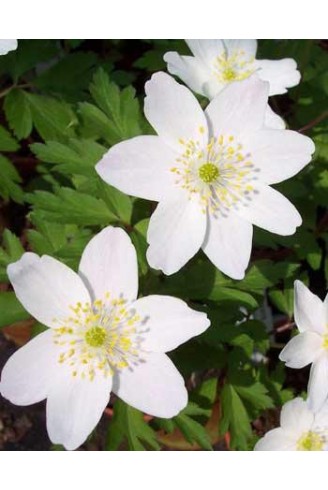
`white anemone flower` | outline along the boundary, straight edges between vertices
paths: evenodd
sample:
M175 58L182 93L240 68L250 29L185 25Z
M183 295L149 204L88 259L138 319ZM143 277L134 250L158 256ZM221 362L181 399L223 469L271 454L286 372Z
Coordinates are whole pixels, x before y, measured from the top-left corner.
M254 450L259 451L324 451L328 450L328 406L324 407L320 412L316 412L311 409L308 403L301 398L297 398L288 402L282 407L280 418L280 427L270 431L261 439L256 444Z
M240 40L218 39L201 39L199 40L185 40L194 56L182 56L175 52L169 52L164 55L164 59L167 63L168 70L171 74L176 75L194 91L210 99L217 95L222 89L232 82L243 80L256 73L260 79L270 83L269 95L284 94L288 88L296 86L300 80L300 75L295 61L289 58L277 60L259 60L255 58L257 49L257 41L248 39Z
M328 294L324 302L310 291L301 281L295 281L294 315L299 334L295 336L289 341L280 354L279 358L286 363L286 366L292 368L302 368L312 363L308 387L309 403L314 410L318 410L327 399L328 395Z
M242 82L230 85L211 101L204 113L192 92L165 73L159 71L146 83L145 116L159 135L139 136L113 146L96 166L96 170L106 182L131 195L160 202L150 220L147 238L149 245L147 256L149 264L155 269L161 269L166 274L175 273L189 261L201 248L217 268L232 278L243 279L250 258L252 239L252 224L281 235L291 235L301 223L301 217L293 205L281 194L269 186L289 178L297 173L309 162L314 151L314 143L308 138L293 131L266 128L264 121L268 99L268 84L253 76Z
M18 43L16 39L0 39L0 55L5 55L9 52L17 49Z
M182 300L167 296L153 295L137 299L138 285L137 260L135 250L127 234L119 228L108 227L93 238L84 250L77 274L65 265L49 256L40 257L33 253L25 253L19 261L8 266L8 274L18 299L33 316L49 328L16 352L8 361L2 371L0 390L3 397L18 405L28 405L47 399L47 429L52 442L64 445L66 449L74 449L81 445L97 424L109 400L111 390L127 403L151 415L167 418L177 415L187 404L187 393L183 378L165 353L206 330L210 324L206 314L191 309Z

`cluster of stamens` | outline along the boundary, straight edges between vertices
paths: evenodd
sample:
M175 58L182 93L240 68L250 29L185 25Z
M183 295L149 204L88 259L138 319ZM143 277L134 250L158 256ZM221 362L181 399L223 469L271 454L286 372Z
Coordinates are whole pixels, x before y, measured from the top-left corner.
M245 52L241 50L235 50L229 57L226 51L223 51L220 55L216 57L213 66L213 70L214 74L218 81L225 83L235 81L240 81L245 79L249 77L255 71L254 64L254 57L247 58Z
M176 184L187 191L191 198L198 197L204 214L207 210L215 214L227 215L231 207L237 207L241 204L247 205L251 197L251 193L256 192L252 183L257 179L256 175L257 171L250 159L252 154L243 152L243 146L236 141L232 135L220 135L216 138L212 137L206 146L202 147L197 139L185 141L180 138L179 142L183 148L181 156L176 159L176 165L170 169L177 177Z
M142 362L140 346L143 340L143 335L146 331L144 326L148 318L141 318L124 298L110 298L110 294L106 293L104 300L96 300L91 303L79 303L70 307L72 315L59 323L59 327L54 329L54 343L59 347L58 363L63 364L68 364L71 369L73 377L79 376L93 380L97 373L106 377L113 375L114 371L132 367Z
M298 441L297 444L297 450L300 451L321 451L327 441L327 439L324 434L321 433L316 431L311 431L304 433Z

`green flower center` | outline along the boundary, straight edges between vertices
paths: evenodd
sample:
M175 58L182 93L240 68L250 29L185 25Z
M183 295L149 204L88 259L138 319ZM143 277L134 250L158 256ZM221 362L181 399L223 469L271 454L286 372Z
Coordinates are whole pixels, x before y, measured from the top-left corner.
M107 333L105 329L105 328L98 326L94 326L92 327L86 331L85 336L85 342L92 347L100 347L104 345L106 339Z
M223 70L222 75L223 80L229 82L239 79L239 76L234 69L230 68L225 68L227 69ZM245 76L244 78L246 78Z
M297 450L302 451L321 451L323 447L323 440L321 436L315 432L314 432L309 431L309 432L304 434L299 440L297 444Z
M198 171L200 179L207 184L216 181L219 175L219 170L217 166L215 164L211 163L206 163L201 166L200 167Z
M327 349L328 349L328 334L325 334L323 337L322 348Z

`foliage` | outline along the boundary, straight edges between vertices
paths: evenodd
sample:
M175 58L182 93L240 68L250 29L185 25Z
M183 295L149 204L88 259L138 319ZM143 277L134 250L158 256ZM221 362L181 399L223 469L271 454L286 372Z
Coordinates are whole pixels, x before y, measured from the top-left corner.
M183 412L171 420L145 420L143 414L118 399L113 404L114 415L108 424L106 449L157 450L164 447L158 434L176 431L191 445L196 444L207 451L212 448L212 441L205 428L215 403L219 403L221 416L217 424L218 434L230 436L230 448L240 450L251 449L257 434L254 422L304 388L286 383L284 370L277 363L277 346L289 338L287 329L280 335L276 328L291 323L293 312L293 282L297 277L312 285L315 293L324 296L328 272L328 216L326 208L328 185L328 112L324 113L328 92L328 45L314 41L260 41L260 58L295 57L304 81L285 95L271 98L272 106L286 121L289 128L301 130L313 138L316 144L315 159L297 177L276 186L296 205L303 218L303 225L292 237L283 237L255 229L251 264L243 281L234 281L217 270L201 252L177 274L166 276L149 268L146 259L148 221L154 207L152 203L132 198L105 184L95 172L95 165L112 145L131 137L153 133L142 112L144 83L154 71L165 68L162 56L168 49L189 52L182 41L138 41L134 49L129 41L50 41L20 41L18 50L0 58L1 92L0 157L1 238L0 259L0 328L29 318L11 291L6 272L7 265L18 259L25 250L51 255L76 269L83 249L93 235L109 224L126 228L136 248L140 270L140 294L168 294L182 298L195 309L207 312L212 324L207 332L173 352L172 359L186 378L188 387L195 383L197 389L191 390L191 402ZM199 403L199 391L209 377L216 379L212 396Z

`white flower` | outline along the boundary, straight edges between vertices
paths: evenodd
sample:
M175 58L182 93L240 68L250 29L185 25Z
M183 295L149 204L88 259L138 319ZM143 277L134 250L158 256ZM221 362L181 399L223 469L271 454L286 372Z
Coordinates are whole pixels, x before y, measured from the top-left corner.
M307 365L312 363L308 388L309 403L314 410L318 410L327 399L328 395L328 294L323 302L315 295L300 281L295 281L294 315L296 324L300 333L292 338L287 344L280 354L279 358L290 368L302 368Z
M269 95L284 94L287 88L297 85L300 80L300 74L297 70L296 62L292 59L270 60L259 60L255 59L257 48L257 40L231 40L225 39L213 40L202 39L198 40L185 40L194 56L181 56L176 52L169 52L164 55L164 59L167 63L169 72L176 75L194 91L211 99L215 96L225 87L233 81L241 81L256 73L261 79L270 83Z
M91 240L84 251L77 274L60 262L48 256L39 257L33 253L25 253L20 260L8 266L8 274L18 298L25 308L38 320L51 328L36 337L14 354L3 368L0 387L1 395L18 405L27 405L47 399L47 428L51 442L63 444L67 449L74 449L83 443L98 422L108 402L111 390L127 403L150 414L165 418L173 417L183 409L187 402L187 393L183 379L165 352L169 351L208 328L209 322L205 314L191 309L182 300L167 296L148 296L137 300L138 284L137 260L135 250L127 234L122 229L108 227Z
M159 136L139 136L113 146L96 166L96 170L104 180L127 194L160 202L150 220L147 239L150 246L147 252L148 263L154 268L163 270L167 275L176 272L201 248L213 263L226 274L236 279L242 279L250 258L252 238L252 224L281 235L291 235L301 223L301 217L295 208L288 200L268 185L280 182L296 174L310 161L315 146L309 138L289 130L268 129L264 124L268 98L268 84L253 77L236 84L232 84L211 101L204 112L190 90L176 82L171 76L161 72L154 75L146 85L145 115Z
M263 438L258 441L254 449L258 451L324 451L328 450L328 406L325 406L321 411L316 413L312 410L307 402L300 398L297 398L286 403L281 410L280 421L281 427L272 430L265 434Z
M18 45L17 40L15 39L0 39L0 55L4 55L11 51L16 50Z

